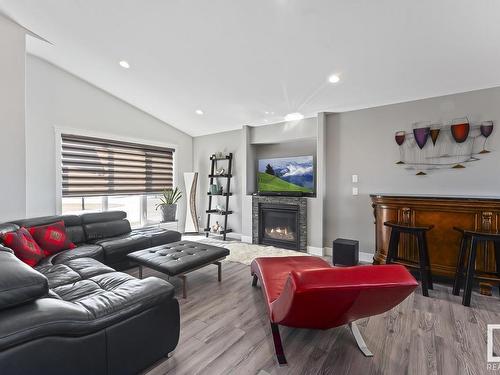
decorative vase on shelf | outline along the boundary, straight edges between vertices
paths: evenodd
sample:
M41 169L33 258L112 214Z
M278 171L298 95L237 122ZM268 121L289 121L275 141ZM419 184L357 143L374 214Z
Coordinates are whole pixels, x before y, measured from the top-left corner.
M210 193L213 194L217 194L219 189L218 187L219 186L215 184L211 184L210 187Z

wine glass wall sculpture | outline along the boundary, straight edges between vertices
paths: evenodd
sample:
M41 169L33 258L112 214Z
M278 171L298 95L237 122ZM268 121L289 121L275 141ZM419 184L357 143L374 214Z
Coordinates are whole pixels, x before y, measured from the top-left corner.
M446 125L425 121L414 123L411 132L399 131L395 132L395 140L399 148L400 159L396 164L403 166L409 170L415 171L417 175L426 175L428 171L451 168L465 168L466 164L480 160L477 156L491 151L486 149L486 142L493 132L494 126L493 121L484 121L473 125L466 117L454 119Z

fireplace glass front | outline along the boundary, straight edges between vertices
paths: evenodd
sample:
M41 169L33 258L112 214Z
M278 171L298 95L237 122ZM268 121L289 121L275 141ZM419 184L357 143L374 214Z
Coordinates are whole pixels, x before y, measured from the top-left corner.
M293 205L268 205L262 204L259 211L260 232L259 235L260 243L298 250L299 241L298 222L298 207Z

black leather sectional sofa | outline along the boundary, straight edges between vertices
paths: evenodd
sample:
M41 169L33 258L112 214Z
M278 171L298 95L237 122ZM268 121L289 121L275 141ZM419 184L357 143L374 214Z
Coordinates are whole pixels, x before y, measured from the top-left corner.
M124 212L117 211L74 216L55 216L15 221L0 225L0 233L15 230L20 226L36 226L64 220L68 234L77 247L48 257L32 268L17 259L9 248L0 246L0 374L133 374L145 369L175 349L178 342L180 322L178 303L174 296L174 287L166 281L152 277L140 280L118 270L131 266L126 257L129 252L180 240L180 233L158 229L131 230Z

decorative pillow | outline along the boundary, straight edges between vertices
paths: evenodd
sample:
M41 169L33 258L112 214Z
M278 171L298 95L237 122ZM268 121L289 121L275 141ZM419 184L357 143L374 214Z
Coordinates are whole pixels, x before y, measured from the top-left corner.
M12 249L14 253L19 259L32 267L34 267L39 261L45 257L43 250L39 246L26 228L22 227L16 231L6 233L1 236L4 245Z
M43 250L46 256L48 256L67 249L73 249L76 247L69 238L66 232L64 221L60 221L58 222L41 226L34 226L27 229L37 243Z

